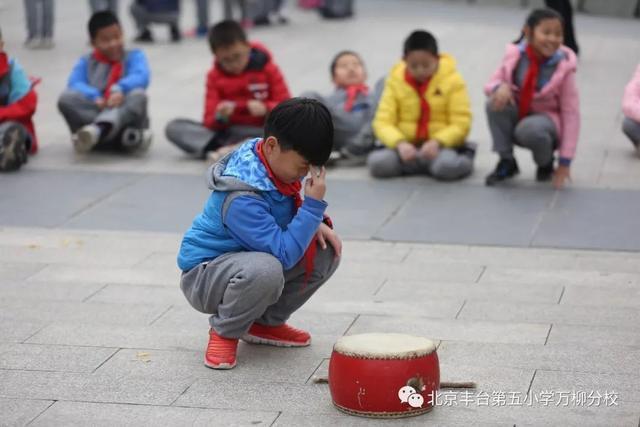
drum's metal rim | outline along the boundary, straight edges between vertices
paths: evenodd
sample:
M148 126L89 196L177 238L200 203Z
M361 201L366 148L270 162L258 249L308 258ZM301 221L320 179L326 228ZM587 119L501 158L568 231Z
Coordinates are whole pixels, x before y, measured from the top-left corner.
M356 416L368 418L382 418L386 419L401 418L405 418L412 417L424 414L431 411L434 407L432 406L422 409L408 411L396 412L372 412L358 411L346 408L338 404L334 401L332 401L333 405L339 410L349 415Z

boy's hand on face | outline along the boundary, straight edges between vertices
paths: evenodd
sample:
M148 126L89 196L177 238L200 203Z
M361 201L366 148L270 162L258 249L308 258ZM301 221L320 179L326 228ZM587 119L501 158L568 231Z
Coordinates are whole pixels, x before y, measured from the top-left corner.
M217 114L226 117L228 117L232 115L235 108L235 104L233 102L229 101L223 101L218 104L216 111Z
M321 223L316 234L316 236L320 245L323 250L327 250L327 241L333 247L336 257L340 257L342 248L342 242L340 238L335 231L330 228L327 224Z
M261 117L265 116L267 112L267 108L265 104L261 101L257 100L249 100L247 104L247 108L248 108L250 114L255 117Z
M397 146L398 153L402 162L406 163L415 160L417 156L418 152L414 145L406 141L401 141Z
M437 140L431 139L423 144L420 149L420 155L424 158L428 160L432 160L436 158L439 153L440 148Z
M553 184L556 189L560 189L564 187L565 181L571 181L570 170L570 166L559 165L555 171L553 177Z
M111 93L107 101L106 102L107 107L112 108L118 107L123 104L124 99L124 95L120 92L114 92L112 93Z
M106 104L106 102L104 98L100 97L94 100L95 103L98 107L101 110L105 108Z
M305 182L305 197L311 197L317 200L323 200L326 192L326 185L325 180L326 174L326 170L324 166L319 168L315 166L311 166L310 171L310 177L307 178Z
M502 111L508 104L515 105L515 100L512 93L511 89L507 83L502 83L495 92L491 95L491 105L494 111Z

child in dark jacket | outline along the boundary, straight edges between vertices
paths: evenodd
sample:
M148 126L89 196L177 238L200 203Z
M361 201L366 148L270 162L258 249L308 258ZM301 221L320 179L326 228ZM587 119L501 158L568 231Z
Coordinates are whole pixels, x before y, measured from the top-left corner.
M264 138L250 140L209 168L209 186L213 190L201 214L196 217L183 239L178 257L178 266L182 270L181 289L191 305L197 310L210 315L209 343L204 358L204 365L216 369L229 369L235 366L238 339L253 343L290 347L309 346L311 339L309 333L289 326L286 322L291 314L302 306L331 276L338 266L342 243L332 228L331 222L324 214L328 204L323 200L325 193L325 164L332 150L333 128L329 111L319 102L311 99L295 98L279 104L268 116L264 130ZM300 196L301 180L311 172L305 183L304 199Z
M137 49L124 50L122 29L115 15L108 11L100 11L91 16L88 27L94 52L81 58L74 67L68 81L68 88L61 95L58 102L58 107L70 128L75 149L80 153L86 153L98 146L107 147L117 147L129 152L147 150L152 140L147 113L147 97L145 91L149 83L150 73L146 58L143 52Z
M34 154L37 150L37 143L32 118L35 112L37 103L37 97L31 82L19 64L14 58L10 58L4 50L4 43L0 31L0 171L18 170L27 160L27 153Z
M209 36L209 43L215 59L214 67L208 72L207 80L204 117L202 123L186 119L175 119L168 124L165 131L168 139L184 151L199 158L204 158L208 152L215 152L223 147L232 146L249 138L261 136L266 115L280 102L290 98L289 90L281 73L267 49L259 43L249 43L243 30L236 21L223 21L212 27Z

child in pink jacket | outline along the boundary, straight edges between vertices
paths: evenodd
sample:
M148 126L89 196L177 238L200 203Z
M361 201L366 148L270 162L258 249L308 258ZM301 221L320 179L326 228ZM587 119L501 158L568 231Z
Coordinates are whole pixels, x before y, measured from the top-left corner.
M626 87L624 93L622 109L625 117L623 121L623 131L630 139L636 148L638 154L640 157L640 64L637 68L633 77Z
M507 46L503 61L484 88L488 97L487 115L493 142L493 149L501 157L495 169L486 179L486 184L490 186L517 175L519 170L512 148L516 145L530 149L537 167L536 180L543 181L553 180L555 187L560 188L570 176L570 165L575 153L580 125L579 98L575 81L576 57L572 50L563 45L563 20L558 13L550 9L536 9L528 16L520 40ZM559 158L558 165L554 171L554 153L557 149Z

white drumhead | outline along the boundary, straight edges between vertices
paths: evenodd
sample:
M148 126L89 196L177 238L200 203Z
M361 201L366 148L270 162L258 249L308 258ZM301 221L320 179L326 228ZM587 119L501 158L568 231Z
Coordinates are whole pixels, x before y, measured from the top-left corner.
M354 357L385 359L406 359L423 356L432 353L436 350L436 346L434 342L426 338L402 334L388 333L368 333L363 334L344 336L338 340L334 347L334 351L346 355Z

